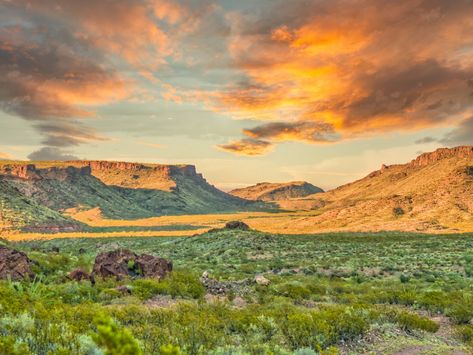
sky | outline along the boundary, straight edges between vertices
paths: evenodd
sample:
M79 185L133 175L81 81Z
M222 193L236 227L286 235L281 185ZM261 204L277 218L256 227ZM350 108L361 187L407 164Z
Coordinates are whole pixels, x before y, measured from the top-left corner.
M306 180L326 190L362 177L383 165L407 162L421 153L441 147L473 144L473 0L194 0L0 0L0 159L43 160L99 159L173 164L192 163L210 182L225 190L264 181Z

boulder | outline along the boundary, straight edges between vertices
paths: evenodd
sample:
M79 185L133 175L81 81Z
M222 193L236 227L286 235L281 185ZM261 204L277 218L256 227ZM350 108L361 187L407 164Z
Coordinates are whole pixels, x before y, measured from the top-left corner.
M97 255L92 273L103 278L114 277L118 280L128 277L139 277L139 276L158 279L164 278L172 269L172 262L165 259L146 254L138 255L131 251L126 249L119 249L107 252L103 252Z
M258 285L267 286L272 282L270 280L261 275L257 275L255 278L255 281Z
M97 255L95 261L93 269L93 274L99 276L103 278L113 277L119 280L131 276L135 276L133 271L135 260L137 257L137 255L129 250L125 249L119 249L107 252L103 252Z
M82 269L78 268L79 269L75 269L69 273L67 277L71 280L80 281L84 280L88 280L92 281L91 279L91 275Z
M115 288L116 291L120 292L120 293L125 295L127 294L131 294L132 292L132 291L128 286L124 285L120 285Z
M210 277L208 272L206 271L201 275L200 281L207 291L208 294L215 295L224 295L232 293L236 295L243 295L249 292L249 287L251 284L251 280L247 279L235 281L221 281L214 279Z
M33 262L29 259L25 253L16 250L10 249L4 246L0 246L0 279L22 280L25 279L33 279L35 275L34 274L31 269Z
M241 221L230 221L226 223L225 228L225 229L229 229L248 230L250 229L248 225L245 223Z
M135 260L135 268L141 273L143 277L151 278L160 279L164 278L168 273L172 271L173 267L172 262L162 258L146 254L143 254L138 256Z

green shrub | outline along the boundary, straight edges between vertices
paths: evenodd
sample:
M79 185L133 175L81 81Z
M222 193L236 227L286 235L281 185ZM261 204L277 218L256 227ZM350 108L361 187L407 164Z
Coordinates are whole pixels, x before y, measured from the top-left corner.
M435 333L439 329L439 325L435 322L431 320L426 317L422 317L414 313L404 311L400 311L396 316L396 322L400 325L403 330L410 332L414 330L423 330L428 332Z
M473 306L470 304L464 304L456 303L450 307L447 311L447 315L453 319L457 324L468 324L473 318Z
M105 351L105 355L141 355L142 353L137 341L127 329L121 329L109 318L101 317L96 320L97 333L93 334L92 338L97 345Z
M462 341L469 345L473 347L473 325L464 325L456 327L456 332Z
M152 279L138 279L133 282L132 293L141 299L144 300L150 299L156 295L161 294L167 295L170 294L170 286L167 280L163 281L159 281Z

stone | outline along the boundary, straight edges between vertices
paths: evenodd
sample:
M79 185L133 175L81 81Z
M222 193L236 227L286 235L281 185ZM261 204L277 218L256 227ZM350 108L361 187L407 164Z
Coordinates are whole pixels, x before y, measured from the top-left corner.
M135 260L137 257L137 255L129 250L125 249L118 249L113 251L107 252L103 252L97 255L94 265L93 270L93 274L99 276L103 278L113 277L120 280L126 277L134 276L133 269Z
M25 253L16 250L10 249L4 246L0 246L0 279L9 279L17 281L25 279L33 279L35 275L30 267L34 264L28 257Z
M241 221L230 221L226 223L225 228L226 229L231 229L244 230L248 230L250 229L248 225L245 223Z
M261 275L257 275L255 278L255 282L259 285L264 286L268 286L271 282L270 280Z
M157 280L164 278L168 273L172 271L172 262L162 258L146 254L138 255L131 251L126 249L118 249L113 251L103 252L97 255L92 273L103 278L113 277L119 280L129 277L145 277L159 279Z
M70 272L67 277L71 280L79 281L79 282L83 280L91 280L91 275L84 270L79 268L77 268Z
M142 254L137 257L135 261L135 266L141 273L143 277L151 278L160 279L164 278L168 273L172 271L173 267L172 262L162 258L146 254Z

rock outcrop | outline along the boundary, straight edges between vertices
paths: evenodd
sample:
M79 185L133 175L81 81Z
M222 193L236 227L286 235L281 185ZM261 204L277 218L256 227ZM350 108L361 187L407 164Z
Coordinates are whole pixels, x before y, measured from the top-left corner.
M249 230L250 228L247 224L241 221L230 221L226 223L224 228L226 229L235 230Z
M172 263L165 259L146 254L138 255L131 251L126 249L118 249L113 251L105 252L98 254L95 260L93 271L93 275L105 278L113 277L119 280L129 277L143 277L161 279L165 277L168 273L172 271Z
M33 279L35 276L31 268L33 263L28 257L25 253L16 250L10 249L4 246L0 246L0 279L22 280L25 279Z
M419 156L410 163L411 166L418 167L423 167L433 163L441 160L450 158L469 159L473 159L473 146L458 146L460 147L448 148L440 148L434 151L435 152L424 153Z
M135 260L135 266L140 273L145 277L160 279L164 278L173 268L172 262L165 259L146 254L143 254L138 256Z
M71 280L78 281L78 282L88 280L92 282L93 283L95 283L94 277L84 270L80 268L76 268L78 269L75 269L68 274L67 278Z
M215 295L226 295L232 293L236 295L241 295L249 293L249 287L251 284L251 280L247 279L236 281L219 281L215 279L210 277L206 270L201 276L200 281L207 291L208 294Z

